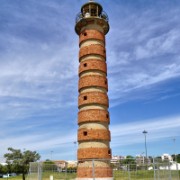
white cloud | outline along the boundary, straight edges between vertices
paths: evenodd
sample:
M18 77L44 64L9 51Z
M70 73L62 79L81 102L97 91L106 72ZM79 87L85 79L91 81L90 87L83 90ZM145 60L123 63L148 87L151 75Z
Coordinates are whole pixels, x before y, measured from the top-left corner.
M179 26L176 18L179 11L174 6L174 9L170 9L168 16L165 12L157 13L156 9L151 8L147 11L141 11L138 13L131 13L133 14L124 19L120 17L122 21L115 21L112 31L108 37L108 43L109 56L108 60L109 84L109 96L112 101L117 100L112 106L116 106L120 103L123 103L138 97L130 94L144 92L137 98L146 99L148 93L153 97L152 91L155 95L155 90L160 88L162 83L167 83L172 79L179 78L180 74L180 59L179 55L180 49L180 43ZM158 90L156 95L160 96L164 89L161 91ZM122 15L124 12L123 7L122 9ZM117 37L113 35L117 33ZM166 86L167 89L171 87Z
M2 148L1 153L5 152L7 147L11 146L23 149L23 148L39 150L46 154L48 150L58 148L58 143L70 142L76 140L75 123L75 114L77 110L77 98L78 94L77 90L78 72L78 37L74 31L74 19L76 14L80 9L81 1L76 2L64 1L38 2L34 0L20 4L24 7L22 9L16 1L11 2L7 0L5 5L9 8L3 8L2 15L0 19L4 17L1 22L2 29L0 35L0 111L1 117L0 132ZM169 13L163 12L158 12L155 8L136 10L131 7L125 8L123 4L115 2L110 3L106 2L102 2L102 4L108 5L109 11L111 29L107 37L107 59L109 76L110 102L111 106L117 106L121 103L129 101L133 99L150 99L156 94L162 94L161 83L174 78L179 78L180 74L180 58L179 54L180 50L179 21L179 10L174 7L169 9ZM174 125L175 124L179 127L178 119L174 116L169 118L155 119L141 122L113 125L111 126L114 145L120 141L120 145L136 143L141 142L142 138L138 135L144 128L148 127L148 135L152 141L157 140L156 137L163 138L170 135L177 135L177 129ZM170 98L171 88L166 86L164 90L163 98L159 95L158 99ZM72 9L69 9L69 3L73 3ZM73 147L68 154L74 154ZM64 149L71 144L63 145ZM137 138L131 138L137 134ZM115 122L119 121L117 116ZM168 135L166 131L172 132ZM153 132L154 136L150 133Z
M173 29L168 32L158 36L147 39L147 41L146 43L139 46L135 49L135 56L137 60L149 58L152 58L156 56L161 56L162 54L175 53L179 52L179 48L177 47L179 43L180 36L177 29Z
M116 152L118 147L124 148L123 146L131 145L132 147L139 143L143 143L144 141L142 132L144 129L148 131L147 138L148 142L152 142L161 141L165 139L169 139L173 137L179 137L180 120L180 116L173 116L171 117L162 117L155 119L145 119L140 121L125 123L121 124L121 123L113 125L110 127L112 139L111 146L114 152ZM40 153L45 151L49 152L55 148L54 158L58 157L62 157L66 156L66 149L68 149L68 155L72 155L69 157L74 157L76 153L76 148L73 142L76 141L76 131L74 130L70 131L68 134L63 132L63 128L61 133L57 135L53 134L53 132L42 132L38 134L32 134L34 133L28 134L20 135L12 137L12 136L4 138L1 142L1 155L7 151L7 147L11 146L15 148L23 149L27 149L38 150ZM44 159L48 158L48 155L42 155ZM8 132L8 128L6 131ZM57 151L61 151L60 153Z
M148 135L148 142L160 141L164 139L175 137L179 137L180 120L180 116L173 116L171 117L162 117L155 119L145 119L141 121L138 121L120 124L113 125L111 126L112 142L112 146L122 146L136 144L144 142L144 140L142 132L144 129L148 132L147 137Z

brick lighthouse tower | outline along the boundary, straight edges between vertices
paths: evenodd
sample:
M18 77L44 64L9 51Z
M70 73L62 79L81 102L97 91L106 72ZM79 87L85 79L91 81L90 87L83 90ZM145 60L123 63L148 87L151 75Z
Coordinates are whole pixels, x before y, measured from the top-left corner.
M77 15L75 29L76 32L79 36L79 48L80 46L79 55L79 88L78 86L79 93L78 106L79 110L78 117L78 123L79 127L78 132L78 162L77 179L103 179L112 180L112 170L110 166L111 152L109 143L111 138L110 136L109 125L110 120L109 115L108 109L109 105L107 93L108 89L107 72L106 60L105 37L109 30L108 17L99 3L98 3L91 0L85 4L81 8L81 12Z

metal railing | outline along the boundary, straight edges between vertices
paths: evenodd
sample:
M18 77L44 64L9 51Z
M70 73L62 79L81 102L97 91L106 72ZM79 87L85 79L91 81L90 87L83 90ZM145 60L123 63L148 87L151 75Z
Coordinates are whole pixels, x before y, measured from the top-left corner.
M100 15L91 15L91 13L90 12L85 14L85 16L83 13L79 12L76 17L75 21L76 23L83 19L92 17L99 18L103 19L108 22L109 20L108 16L105 11L102 11Z

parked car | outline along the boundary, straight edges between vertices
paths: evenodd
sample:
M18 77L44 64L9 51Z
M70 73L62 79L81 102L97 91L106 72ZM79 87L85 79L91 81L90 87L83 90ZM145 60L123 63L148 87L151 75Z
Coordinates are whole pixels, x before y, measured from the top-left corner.
M7 178L10 177L9 174L5 174L4 173L3 178Z
M17 174L15 173L11 173L9 174L5 174L1 177L6 178L13 176L17 176Z

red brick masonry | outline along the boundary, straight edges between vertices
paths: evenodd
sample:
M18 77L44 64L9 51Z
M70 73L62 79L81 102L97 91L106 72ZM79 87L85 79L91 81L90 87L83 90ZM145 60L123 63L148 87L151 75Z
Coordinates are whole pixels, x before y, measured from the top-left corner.
M86 93L82 93L79 95L78 102L78 107L83 106L81 105L96 104L103 105L107 107L109 106L109 102L108 97L106 93L98 92L88 92Z
M86 60L80 63L79 68L79 74L85 71L96 70L101 71L106 74L107 73L107 69L106 62L104 61L93 59L90 59Z
M92 109L88 110L80 111L78 113L78 124L85 122L107 122L109 125L109 115L108 111L96 109Z
M90 55L94 55L92 54L103 56L105 59L106 57L106 52L105 47L99 44L90 44L92 45L82 47L81 49L80 47L79 55L79 59L83 57L83 56Z
M92 140L98 140L109 141L111 140L110 136L110 132L109 130L101 129L88 129L82 128L84 129L79 129L78 132L78 142L88 140L88 141L90 140L94 141Z
M86 30L82 32L79 37L79 45L84 41L93 39L103 41L105 44L105 38L104 34L96 30Z
M102 159L110 159L111 157L111 150L108 148L81 148L83 149L78 149L78 158L79 160L86 159L97 159L95 158L99 159L97 158Z
M113 172L111 168L109 167L95 167L94 170L94 177L98 178L113 177ZM93 178L93 173L92 168L82 167L78 167L77 172L77 177L82 178Z
M107 78L102 76L94 75L87 75L89 76L85 76L79 79L79 92L82 88L93 87L97 87L106 88L104 89L108 90L108 87Z

